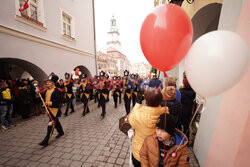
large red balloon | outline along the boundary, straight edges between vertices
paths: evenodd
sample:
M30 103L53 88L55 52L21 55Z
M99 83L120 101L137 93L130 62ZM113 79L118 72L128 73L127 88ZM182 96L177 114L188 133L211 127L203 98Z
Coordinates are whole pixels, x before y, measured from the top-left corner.
M191 45L192 41L193 31L192 24L188 16L184 10L180 7L176 5L172 4L163 5L158 7L154 9L154 11L147 16L142 25L140 35L140 40L141 48L146 58L153 67L161 71L166 71L170 70L176 66L184 57L187 53Z

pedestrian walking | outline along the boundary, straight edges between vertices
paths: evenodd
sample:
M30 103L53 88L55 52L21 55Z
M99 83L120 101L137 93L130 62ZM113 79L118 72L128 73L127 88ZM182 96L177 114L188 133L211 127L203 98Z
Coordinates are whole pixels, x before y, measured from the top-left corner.
M104 118L106 113L106 104L108 93L108 86L107 84L109 83L105 82L105 73L106 72L102 71L100 73L100 79L97 85L95 86L97 90L98 94L98 99L100 103L97 105L101 104L100 105L102 109L102 113L101 114L102 118Z
M86 113L89 113L89 109L88 104L90 95L89 86L90 86L87 80L87 74L82 74L81 84L80 85L79 90L80 94L80 98L83 103L83 111L82 116L85 116Z
M129 74L129 72L130 71L126 70L124 72L123 82L122 84L123 90L122 88L124 101L126 113L128 115L130 113L130 109L132 96L132 91L134 88L133 82L132 80L128 78Z
M66 102L67 106L64 114L66 116L68 116L68 112L69 108L71 108L71 112L69 113L73 113L74 111L73 99L75 98L73 92L73 82L70 77L70 74L69 73L65 73L65 81L64 85L65 89Z

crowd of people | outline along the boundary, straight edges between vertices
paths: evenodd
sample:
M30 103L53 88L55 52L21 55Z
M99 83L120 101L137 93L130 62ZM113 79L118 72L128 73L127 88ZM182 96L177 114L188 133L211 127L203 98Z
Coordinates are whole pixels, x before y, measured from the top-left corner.
M34 81L28 80L30 79L26 79L18 80L20 79L10 80L6 80L0 79L0 113L1 119L2 129L6 130L9 127L15 126L15 125L12 120L12 118L18 116L16 115L21 115L23 119L27 119L28 118L33 114L38 115L42 113L42 109L41 107L39 98L36 97L35 88L33 84Z
M189 153L187 147L189 139L189 126L194 109L193 102L196 95L189 84L185 75L184 74L183 87L179 91L176 87L176 78L171 76L166 78L166 86L165 84L162 90L160 85L156 88L150 88L145 91L144 98L138 98L137 99L137 103L128 116L128 120L134 131L132 153L132 162L135 167L146 166L144 167L183 166L189 166ZM145 99L145 105L142 105L143 99Z
M58 82L58 77L52 73L44 82L42 87L38 87L38 82L34 80L22 79L21 81L17 80L0 80L0 114L2 129L6 129L15 125L12 121L12 116L19 114L25 119L29 118L31 114L38 115L47 112L50 118L47 135L40 145L47 146L50 138L53 132L53 128L57 128L58 132L57 138L65 134L58 119L62 114L66 116L75 111L74 106L77 100L83 102L82 117L91 112L88 106L92 99L98 106L102 108L101 117L104 118L106 113L106 104L110 99L110 93L113 98L115 109L124 100L125 109L128 120L135 132L133 140L132 158L134 166L164 166L164 164L188 164L189 158L186 146L188 142L189 134L189 126L193 110L193 102L196 95L184 74L183 88L179 89L176 86L176 78L172 76L168 76L163 82L155 76L151 79L140 78L139 74L131 74L125 69L123 77L114 75L111 79L105 72L101 71L99 76L92 77L88 77L87 74L82 74L77 80L73 80L69 73L65 73L65 80L61 79ZM61 106L65 104L65 112L60 110ZM145 98L145 105L141 104Z

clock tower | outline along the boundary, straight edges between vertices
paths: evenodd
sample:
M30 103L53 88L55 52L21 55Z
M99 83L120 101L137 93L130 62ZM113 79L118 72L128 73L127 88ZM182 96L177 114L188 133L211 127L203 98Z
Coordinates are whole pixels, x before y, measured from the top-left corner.
M119 40L119 36L120 34L117 27L116 22L116 18L115 20L114 15L112 15L112 17L110 21L111 21L111 25L110 29L108 33L108 38L107 47L110 48L112 47L113 48L119 51L121 50L121 44Z

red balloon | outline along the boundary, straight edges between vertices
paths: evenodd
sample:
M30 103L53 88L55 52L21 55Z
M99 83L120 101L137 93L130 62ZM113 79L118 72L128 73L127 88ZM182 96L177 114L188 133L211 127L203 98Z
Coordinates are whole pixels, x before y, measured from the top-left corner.
M151 74L148 74L148 78L151 78Z
M172 4L163 5L158 7L154 9L154 11L147 16L142 25L140 35L140 40L141 48L146 58L153 67L159 70L164 72L170 70L176 66L184 57L187 53L191 45L192 41L193 31L192 24L189 17L184 10L180 7L176 5Z

